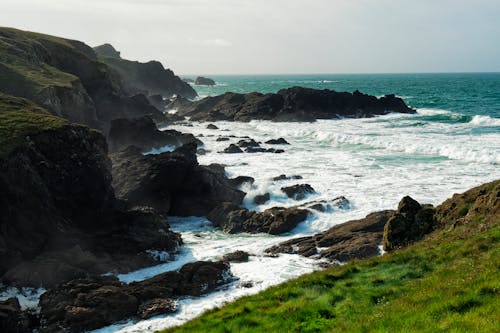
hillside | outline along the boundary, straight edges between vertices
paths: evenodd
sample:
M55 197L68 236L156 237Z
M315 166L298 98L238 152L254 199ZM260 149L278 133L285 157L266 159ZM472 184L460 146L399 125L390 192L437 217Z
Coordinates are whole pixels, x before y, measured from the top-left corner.
M324 332L338 331L359 332L432 332L439 331L462 332L498 332L500 312L500 181L497 180L452 197L436 208L436 217L441 227L422 240L404 249L363 261L353 261L346 265L313 273L271 288L261 293L240 299L221 308L214 309L180 327L168 329L162 332Z

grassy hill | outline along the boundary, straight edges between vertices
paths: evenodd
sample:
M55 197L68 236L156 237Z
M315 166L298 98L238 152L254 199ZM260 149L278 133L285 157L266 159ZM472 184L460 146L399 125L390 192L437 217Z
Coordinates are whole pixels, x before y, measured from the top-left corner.
M214 309L180 327L168 329L162 332L398 332L500 332L500 181L495 181L454 196L438 207L436 215L440 223L440 228L427 236L423 240L404 249L365 261L353 261L346 265L312 273L271 288L259 294L242 298L221 308Z

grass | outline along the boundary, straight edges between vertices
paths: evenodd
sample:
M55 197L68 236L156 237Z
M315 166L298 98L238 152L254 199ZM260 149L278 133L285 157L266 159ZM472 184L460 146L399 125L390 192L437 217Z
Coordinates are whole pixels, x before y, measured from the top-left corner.
M34 135L44 131L62 127L69 124L67 121L61 118L50 115L47 111L39 107L24 99L10 96L0 93L0 160L6 157L23 145L26 141L26 137L30 135Z
M221 308L214 309L180 327L169 328L162 332L379 332L500 332L500 218L497 214L490 224L483 224L484 217L451 229L446 227L431 234L421 241L405 249L393 253L363 261L355 261L341 267L336 267L313 273L271 288L259 294L242 298Z

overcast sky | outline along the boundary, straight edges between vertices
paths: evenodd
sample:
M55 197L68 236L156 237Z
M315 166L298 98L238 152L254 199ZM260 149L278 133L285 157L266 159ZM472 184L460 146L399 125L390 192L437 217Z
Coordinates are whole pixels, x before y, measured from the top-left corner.
M156 59L179 74L356 73L500 71L500 0L251 0L0 0L0 25L46 33L81 40L92 46L108 42L115 46L125 58L143 61Z

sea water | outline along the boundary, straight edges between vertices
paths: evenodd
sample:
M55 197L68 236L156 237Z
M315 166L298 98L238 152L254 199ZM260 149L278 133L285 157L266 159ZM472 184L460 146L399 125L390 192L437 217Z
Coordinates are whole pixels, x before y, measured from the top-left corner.
M260 211L273 206L292 206L301 203L286 197L280 187L307 182L317 191L302 201L317 200L330 200L343 195L351 202L348 207L333 209L324 213L317 212L291 232L280 236L243 234L227 235L214 228L204 217L181 218L169 217L172 229L181 233L185 243L175 261L118 276L123 282L130 282L145 279L165 271L179 269L183 264L199 260L219 260L224 254L241 249L252 254L248 263L231 263L231 270L239 280L215 292L199 298L180 298L178 313L136 322L129 321L104 328L95 332L152 332L159 329L180 324L199 315L204 311L247 294L255 293L273 285L320 268L317 260L288 254L273 258L266 255L264 250L287 239L317 233L342 222L363 217L371 212L386 209L394 209L403 196L409 195L422 203L438 204L453 194L495 179L500 178L500 74L400 74L396 75L311 75L289 76L213 76L218 85L212 87L196 86L199 96L222 94L227 91L244 92L256 91L269 92L296 85L321 89L327 88L339 91L360 91L378 96L393 92L417 110L416 114L393 114L365 119L322 120L312 123L275 123L267 121L252 121L248 123L216 122L217 130L206 129L208 123L194 123L192 127L179 125L168 127L200 136L207 154L198 156L200 164L220 163L225 165L228 177L249 176L256 178L254 185L242 188L248 193L243 204L250 209ZM263 143L272 138L284 137L290 144L282 147L286 152L281 154L263 153L225 154L220 151L245 135ZM254 196L268 192L272 200L261 206L254 206L253 201ZM299 175L304 179L275 182L271 179L282 174ZM221 143L216 140L218 136L237 136ZM241 288L241 282L251 282L251 288Z

